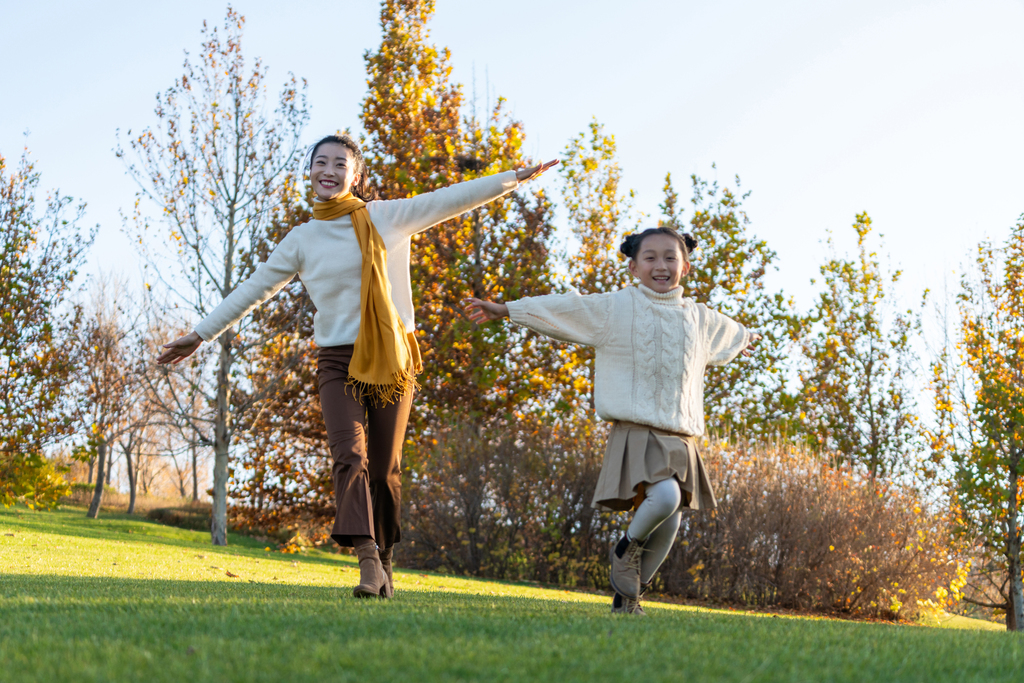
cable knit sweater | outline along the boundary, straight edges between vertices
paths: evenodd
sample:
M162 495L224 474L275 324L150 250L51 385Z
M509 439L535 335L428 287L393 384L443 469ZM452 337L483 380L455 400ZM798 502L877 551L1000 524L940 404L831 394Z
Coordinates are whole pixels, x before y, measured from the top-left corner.
M355 343L359 331L362 254L350 217L346 215L330 221L313 220L292 229L255 273L232 292L194 329L205 342L215 339L253 309L271 297L298 275L310 296L317 312L314 317L314 340L321 348ZM515 189L518 185L514 170L457 184L408 199L369 202L366 207L387 251L387 273L392 289L392 300L407 331L414 330L414 311L409 273L410 237L415 234L488 202Z
M593 346L596 350L595 407L601 419L630 421L668 431L698 436L704 433L703 398L705 366L725 364L737 356L750 342L750 334L744 326L682 295L681 286L665 294L656 292L641 284L610 293L583 296L575 293L527 298L507 303L510 320L556 339Z

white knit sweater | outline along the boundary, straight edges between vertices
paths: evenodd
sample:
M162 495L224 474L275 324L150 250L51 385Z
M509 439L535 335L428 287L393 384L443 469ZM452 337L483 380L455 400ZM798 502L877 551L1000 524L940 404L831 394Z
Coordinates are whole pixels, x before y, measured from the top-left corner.
M313 220L293 228L252 276L242 283L196 326L195 330L206 342L215 339L253 309L271 297L298 275L310 296L317 312L314 317L314 339L318 346L327 347L354 343L359 332L362 254L350 217L346 215L329 221ZM518 186L514 170L458 184L407 199L369 202L366 207L373 223L384 242L387 254L387 274L391 284L394 305L407 330L414 330L414 311L409 273L410 241L411 236L508 193Z
M556 339L588 345L596 348L595 408L601 419L630 421L669 431L698 436L704 433L703 396L705 366L725 364L737 356L750 342L750 334L744 326L682 295L681 286L664 295L641 285L610 293L583 296L575 293L526 298L508 303L509 317L514 322Z

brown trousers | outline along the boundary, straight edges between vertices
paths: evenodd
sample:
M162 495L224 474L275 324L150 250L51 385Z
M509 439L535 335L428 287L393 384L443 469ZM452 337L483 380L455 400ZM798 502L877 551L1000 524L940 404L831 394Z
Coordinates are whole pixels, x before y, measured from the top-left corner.
M317 373L321 405L333 461L333 478L337 511L331 537L340 545L352 547L352 536L370 536L382 550L400 541L401 479L400 471L401 453L413 397L409 393L396 403L381 406L364 404L354 388L347 385L349 364L353 354L353 345L319 348Z

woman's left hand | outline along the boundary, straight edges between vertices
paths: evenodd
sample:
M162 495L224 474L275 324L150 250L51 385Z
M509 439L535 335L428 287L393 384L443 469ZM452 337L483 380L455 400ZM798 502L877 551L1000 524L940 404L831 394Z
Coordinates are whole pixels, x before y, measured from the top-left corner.
M522 183L537 177L550 168L558 163L559 163L557 159L545 163L539 164L535 166L517 170L516 173L516 177L518 182Z
M741 352L743 356L749 357L752 353L752 348L756 341L760 340L762 337L758 334L751 334L747 347Z

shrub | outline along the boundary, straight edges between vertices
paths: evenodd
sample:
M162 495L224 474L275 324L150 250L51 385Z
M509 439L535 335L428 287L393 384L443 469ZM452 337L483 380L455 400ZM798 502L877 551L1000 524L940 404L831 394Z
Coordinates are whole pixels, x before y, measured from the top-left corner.
M211 505L207 503L196 503L188 506L155 508L146 513L147 518L160 523L176 527L200 531L208 531L211 527Z
M425 568L506 579L527 579L566 585L603 586L607 580L603 561L610 536L607 518L589 506L603 455L603 426L585 425L580 431L540 425L514 432L463 422L438 430L408 459L415 463L410 474L402 544L396 546L399 562Z
M678 540L656 580L657 591L703 601L893 618L912 618L920 603L932 604L948 592L957 570L944 515L931 512L912 488L892 481L873 481L853 469L832 467L824 457L786 445L740 445L725 441L705 442L703 452L720 505L715 511L686 512ZM564 585L607 589L607 551L628 524L629 514L600 513L589 506L604 454L606 427L602 424L486 423L463 419L418 435L406 444L402 542L395 547L397 565L509 580L531 580ZM327 542L334 513L325 448L316 455L311 440L286 458L274 456L289 466L260 469L261 458L252 457L248 482L234 508L236 524L280 539L301 538L310 543Z
M914 616L920 601L927 601L955 580L957 565L951 549L947 517L929 511L912 488L890 481L873 481L848 468L835 468L817 454L787 446L743 446L716 441L707 448L709 473L719 498L719 508L712 512L685 515L678 540L660 574L660 585L666 592L686 597L750 605L766 605L892 618Z
M47 509L55 507L62 497L66 496L69 490L68 485L62 475L64 469L56 466L42 455L11 452L0 452L0 506L9 507L19 502L31 508Z

